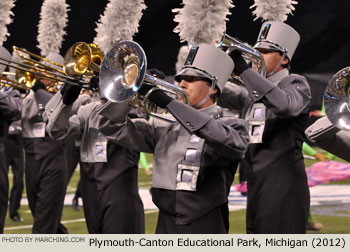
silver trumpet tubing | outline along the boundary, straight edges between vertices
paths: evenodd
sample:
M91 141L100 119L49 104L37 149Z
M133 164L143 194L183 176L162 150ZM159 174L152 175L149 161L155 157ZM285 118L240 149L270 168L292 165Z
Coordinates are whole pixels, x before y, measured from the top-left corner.
M221 49L229 55L232 51L237 50L241 52L242 53L242 57L247 61L252 63L252 67L257 69L258 73L265 77L266 75L266 68L264 60L261 54L256 50L246 45L241 41L226 34L224 34L221 38L221 39L218 43L217 47ZM233 78L239 78L235 76L234 76Z
M325 91L323 99L324 104L325 112L330 122L338 128L344 130L350 130L350 88L350 66L349 66L342 69L335 74L330 80Z
M185 103L188 103L187 93L180 88L146 73L147 67L147 62L145 54L141 46L135 42L131 41L123 41L118 43L108 51L103 59L99 76L99 88L102 95L109 100L118 103L128 101L129 105L136 108L140 107L146 115L150 115L164 120L174 122L175 120L171 119L165 115L167 113L166 109L160 108L148 100L149 95L157 89L161 89L170 96ZM137 92L145 84L153 86L144 97Z

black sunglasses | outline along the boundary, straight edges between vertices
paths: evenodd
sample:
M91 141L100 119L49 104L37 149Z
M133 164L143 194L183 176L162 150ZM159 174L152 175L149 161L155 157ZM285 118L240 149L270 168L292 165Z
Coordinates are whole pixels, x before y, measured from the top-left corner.
M212 82L208 79L203 77L193 76L183 75L179 77L180 81L183 80L187 82L203 81L205 81L210 83Z

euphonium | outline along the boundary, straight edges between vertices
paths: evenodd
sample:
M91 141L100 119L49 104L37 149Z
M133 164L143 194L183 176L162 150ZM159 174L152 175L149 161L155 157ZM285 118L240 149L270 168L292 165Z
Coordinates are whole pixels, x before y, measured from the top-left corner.
M325 91L323 100L324 104L325 112L330 122L338 128L344 130L350 130L350 66L349 66L342 69L335 74L330 80Z
M118 43L108 51L102 62L99 77L99 88L102 95L111 101L119 103L127 101L132 107L141 107L145 114L151 115L158 118L173 122L175 121L163 115L166 111L158 107L153 103L152 103L146 98L156 89L161 89L169 95L188 104L187 92L169 83L159 79L151 75L146 74L147 66L147 62L145 54L140 45L132 41L123 41ZM143 84L144 83L154 86L144 97L138 94L137 92Z

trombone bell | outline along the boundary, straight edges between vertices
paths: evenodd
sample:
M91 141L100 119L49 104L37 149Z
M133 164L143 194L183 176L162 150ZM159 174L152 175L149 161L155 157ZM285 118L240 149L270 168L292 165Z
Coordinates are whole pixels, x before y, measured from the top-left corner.
M79 77L84 74L87 70L90 64L91 60L91 50L87 43L81 42L79 42L70 47L66 54L64 58L64 72L69 76L75 78Z
M69 48L64 58L64 72L69 76L73 78L79 78L83 76L92 76L95 74L92 72L99 72L100 68L99 65L101 64L103 57L103 53L97 45L92 43L88 44L84 42L78 42Z
M26 70L20 69L16 69L15 76L16 79L20 84L29 88L32 88L34 85L37 78L34 73L25 71ZM35 64L30 61L26 61L26 60L22 63L28 66L29 70L34 71L35 69Z
M88 44L91 50L91 62L92 62L97 65L100 66L102 62L104 55L102 51L99 46L96 45L98 44L90 43Z

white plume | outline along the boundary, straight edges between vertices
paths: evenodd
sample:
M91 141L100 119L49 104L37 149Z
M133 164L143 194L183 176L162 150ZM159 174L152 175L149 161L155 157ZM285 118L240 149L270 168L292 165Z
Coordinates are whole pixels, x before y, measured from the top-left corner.
M95 30L97 34L93 42L98 45L103 51L105 51L112 47L116 42L123 40L132 40L133 35L138 32L139 22L142 16L142 11L147 8L143 0L110 0L106 7L103 15L100 16L100 19L97 24L97 28Z
M173 32L179 33L181 43L186 41L191 44L207 43L214 45L216 44L226 30L226 21L228 20L226 16L231 14L229 9L233 7L232 0L183 0L183 8L173 9L173 12L176 13L174 21L178 23Z
M180 47L177 58L176 67L176 73L179 73L181 70L187 58L189 51L189 47L186 45L184 45Z
M292 0L255 0L255 3L249 8L256 8L252 13L256 16L254 20L261 18L263 22L264 21L279 21L283 22L287 20L288 14L291 14L294 9L295 11L295 6L294 8L293 4L297 4L299 2Z
M38 34L37 38L38 42L38 47L41 51L41 56L46 56L50 52L59 53L63 41L63 37L66 33L64 30L66 26L68 21L68 17L69 5L63 0L44 0L43 4L41 8L40 19L38 27Z
M13 21L11 17L12 16L14 15L12 11L11 10L14 6L15 0L1 0L0 3L0 46L2 46L3 42L6 41L6 37L10 35L8 32L7 27L5 27Z

